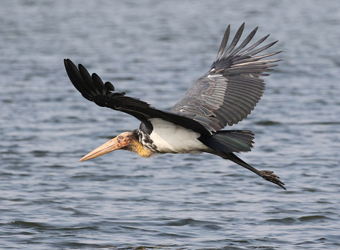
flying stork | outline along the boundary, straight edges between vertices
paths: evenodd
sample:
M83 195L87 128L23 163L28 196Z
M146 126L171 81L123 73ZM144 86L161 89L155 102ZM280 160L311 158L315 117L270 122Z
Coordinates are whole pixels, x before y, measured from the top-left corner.
M142 100L127 96L122 92L116 92L114 86L109 82L104 83L96 73L91 76L83 65L79 64L78 69L69 58L64 60L65 67L70 80L83 97L101 106L124 112L137 118L141 123L138 129L122 133L86 155L80 161L88 160L118 149L128 150L137 153L143 157L149 157L154 154L173 153L200 153L204 152L216 155L240 165L255 173L264 179L277 185L284 189L284 183L271 171L264 170L260 171L251 166L239 158L234 153L251 151L254 135L250 130L221 130L227 126L232 126L247 117L260 99L266 86L261 76L267 76L272 67L276 66L277 59L263 59L277 54L282 51L260 55L258 54L274 45L277 41L268 44L258 48L266 39L269 35L248 46L257 31L257 27L248 35L240 45L236 46L239 41L244 29L244 22L227 48L230 31L230 24L226 29L216 58L208 72L196 81L170 111L164 111L154 108Z

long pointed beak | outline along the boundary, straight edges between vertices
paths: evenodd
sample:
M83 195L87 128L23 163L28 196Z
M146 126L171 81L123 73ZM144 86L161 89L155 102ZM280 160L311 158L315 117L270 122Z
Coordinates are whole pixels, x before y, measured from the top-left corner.
M114 138L100 146L91 152L89 153L79 160L80 162L83 161L89 160L95 158L113 151L121 148L122 146L123 145L119 143L117 138L118 137Z

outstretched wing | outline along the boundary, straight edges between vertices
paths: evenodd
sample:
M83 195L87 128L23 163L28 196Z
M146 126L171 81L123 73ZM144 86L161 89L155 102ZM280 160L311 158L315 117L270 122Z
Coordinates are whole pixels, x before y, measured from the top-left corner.
M79 69L75 66L71 60L65 58L64 62L67 73L71 81L75 87L82 95L86 99L93 102L102 107L107 107L130 114L142 122L146 124L150 123L150 119L155 118L160 118L164 120L186 128L191 129L202 134L210 135L210 133L202 124L187 117L159 110L152 107L147 103L138 99L126 96L124 92L120 93L114 91L114 86L109 82L104 83L99 76L95 73L91 76L88 72L85 67L79 64Z
M230 24L224 35L215 61L212 65L210 70L202 77L196 81L183 97L178 102L170 112L190 118L200 123L210 131L219 131L227 125L230 126L237 123L249 115L261 97L265 88L264 80L259 77L269 75L268 73L278 60L261 60L261 59L280 53L281 51L258 56L254 56L274 45L277 41L268 44L260 48L256 49L269 35L264 37L252 45L245 48L255 35L257 28L254 29L242 43L237 48L236 46L242 34L244 27L244 22L240 27L228 48L225 50L230 33Z

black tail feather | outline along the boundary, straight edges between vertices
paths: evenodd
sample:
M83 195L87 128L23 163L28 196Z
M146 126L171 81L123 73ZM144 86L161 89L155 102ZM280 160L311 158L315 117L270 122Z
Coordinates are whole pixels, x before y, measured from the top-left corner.
M254 135L251 131L245 130L226 130L222 131L218 131L211 136L203 136L198 139L207 146L215 151L223 153L232 152L246 152L251 150L253 142Z

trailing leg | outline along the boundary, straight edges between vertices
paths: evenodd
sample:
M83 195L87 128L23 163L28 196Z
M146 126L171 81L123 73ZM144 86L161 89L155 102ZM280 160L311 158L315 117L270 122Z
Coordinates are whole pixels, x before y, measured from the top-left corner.
M227 159L232 161L237 164L246 168L260 176L264 179L277 185L286 190L287 189L283 186L286 185L278 179L280 179L280 177L274 174L273 171L264 170L260 171L251 166L242 160L232 153L221 153L217 155L221 156L223 159Z

